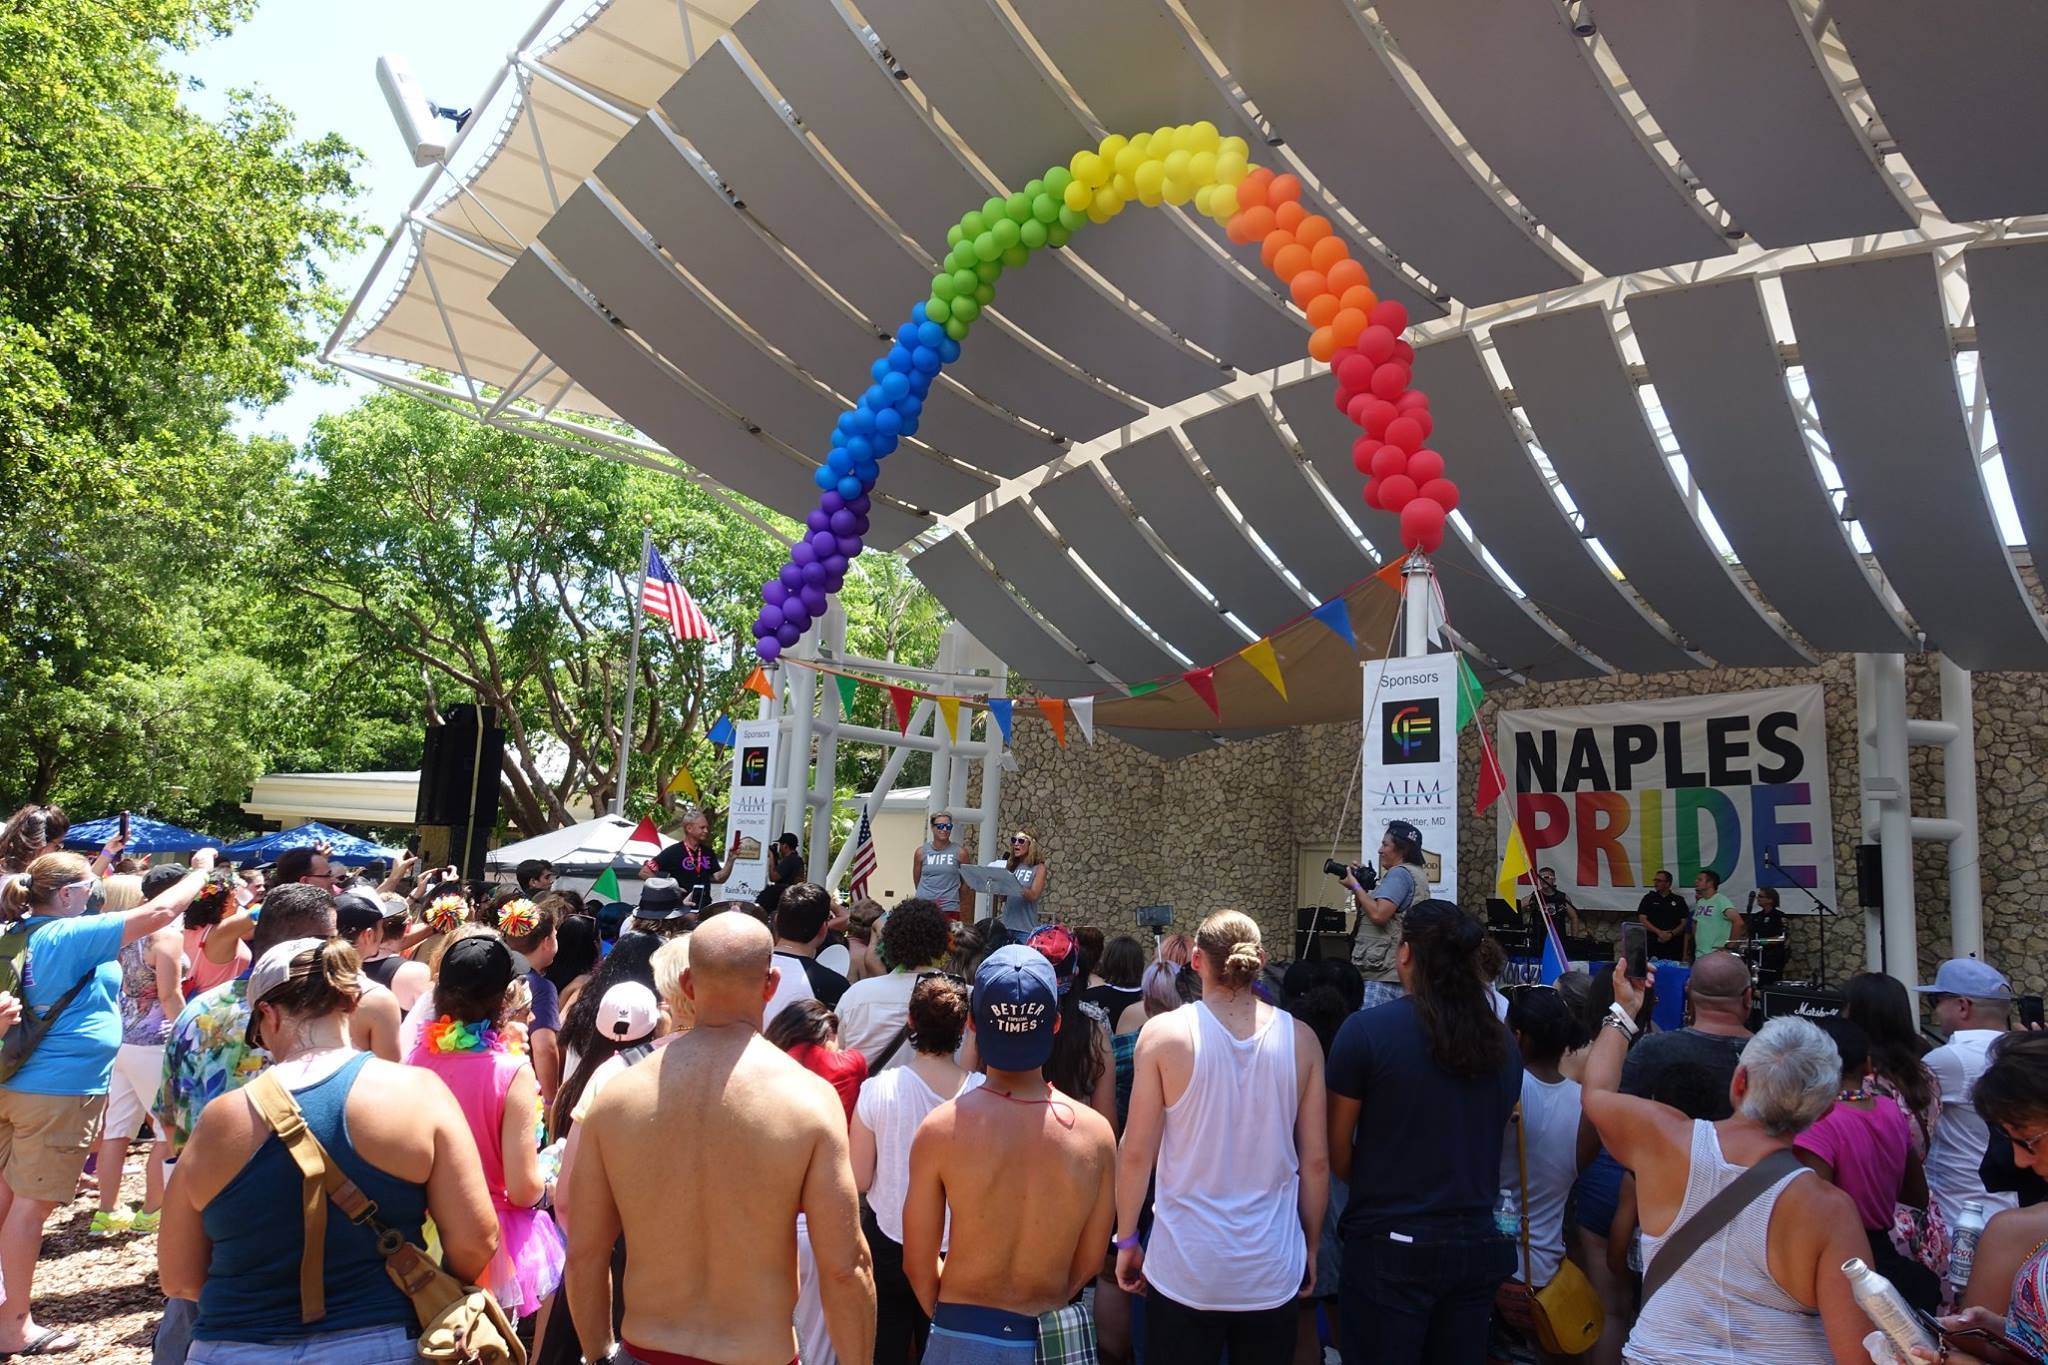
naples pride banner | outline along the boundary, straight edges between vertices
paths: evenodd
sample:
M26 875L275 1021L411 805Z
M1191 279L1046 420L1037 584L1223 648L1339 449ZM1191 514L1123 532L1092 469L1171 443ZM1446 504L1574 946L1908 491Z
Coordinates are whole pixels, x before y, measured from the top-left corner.
M1518 821L1533 865L1554 870L1560 887L1582 908L1634 911L1659 869L1671 871L1677 891L1690 901L1696 874L1712 869L1738 908L1758 885L1776 887L1788 914L1812 909L1800 886L1834 905L1835 873L1822 688L1817 684L1745 692L1570 708L1505 711L1498 716L1498 752L1510 782L1498 822L1497 848L1505 853L1510 818Z

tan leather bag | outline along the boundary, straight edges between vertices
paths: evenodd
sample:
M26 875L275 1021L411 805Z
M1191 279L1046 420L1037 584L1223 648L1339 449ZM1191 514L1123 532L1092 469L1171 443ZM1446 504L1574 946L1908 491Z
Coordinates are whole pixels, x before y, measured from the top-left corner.
M324 1316L324 1242L328 1202L374 1234L389 1277L412 1302L422 1330L417 1346L420 1359L452 1365L525 1365L526 1353L509 1318L487 1289L463 1285L376 1216L377 1206L339 1170L322 1144L306 1125L297 1103L272 1071L263 1073L246 1088L260 1116L283 1143L302 1173L303 1255L301 1265L302 1322L315 1322Z
M1529 1234L1526 1144L1521 1106L1517 1103L1512 1120L1516 1133L1520 1194L1520 1237L1529 1322L1541 1346L1548 1352L1572 1356L1589 1349L1599 1338L1604 1326L1604 1312L1594 1288L1581 1269L1568 1258L1561 1259L1555 1276L1540 1288L1529 1283L1533 1272Z

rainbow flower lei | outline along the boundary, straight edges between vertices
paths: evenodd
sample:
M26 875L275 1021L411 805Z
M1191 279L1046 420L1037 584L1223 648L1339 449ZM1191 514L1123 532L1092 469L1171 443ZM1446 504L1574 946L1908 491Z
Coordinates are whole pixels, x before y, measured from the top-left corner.
M506 938L517 939L530 934L540 923L540 911L533 901L522 897L506 903L499 911L499 930Z
M440 1054L496 1052L503 1051L505 1045L499 1030L486 1022L460 1023L445 1015L424 1027L422 1036L428 1053Z
M427 924L437 932L448 933L460 927L467 917L468 908L467 901L460 894L448 894L438 898L429 905L425 915Z

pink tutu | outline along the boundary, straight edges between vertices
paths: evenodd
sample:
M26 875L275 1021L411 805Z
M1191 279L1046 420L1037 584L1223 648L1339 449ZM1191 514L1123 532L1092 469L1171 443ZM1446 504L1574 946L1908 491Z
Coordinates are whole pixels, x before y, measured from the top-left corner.
M542 1210L498 1207L501 1234L499 1248L486 1270L483 1284L512 1317L525 1317L537 1312L543 1300L561 1284L565 1259L565 1244L561 1233L550 1215Z

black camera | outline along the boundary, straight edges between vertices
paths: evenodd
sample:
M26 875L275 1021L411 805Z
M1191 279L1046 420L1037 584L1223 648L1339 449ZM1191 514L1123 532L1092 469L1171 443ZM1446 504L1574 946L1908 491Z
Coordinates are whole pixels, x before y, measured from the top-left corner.
M1356 879L1364 889L1371 890L1376 886L1377 873L1367 865L1346 865L1334 859L1326 859L1323 865L1324 873L1340 880Z

